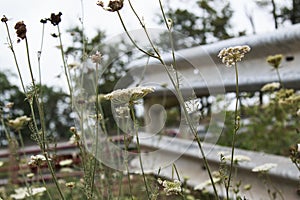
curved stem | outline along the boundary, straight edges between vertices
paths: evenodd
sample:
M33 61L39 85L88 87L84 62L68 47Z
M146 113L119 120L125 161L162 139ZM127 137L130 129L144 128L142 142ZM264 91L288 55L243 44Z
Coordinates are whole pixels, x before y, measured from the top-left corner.
M280 69L276 68L276 72L278 77L279 82L282 88L284 88L284 86L280 75L279 70Z
M70 94L71 103L71 107L72 105L73 107L72 102L73 104L72 99L72 87L70 81L69 74L68 74L66 62L64 54L62 41L61 36L59 25L57 25L59 39L60 45L61 54L63 63L64 71L66 78Z
M95 139L96 141L95 145L95 149L94 162L92 166L93 166L92 172L91 183L91 198L93 198L93 194L95 178L96 168L97 162L98 146L99 124L99 97L98 92L99 94L98 83L99 76L98 73L99 73L98 70L99 67L97 62L96 64L96 75L95 86L96 92L95 90L96 96L96 100L95 104L96 110L96 130Z
M141 154L141 152L139 140L138 131L137 126L136 128L137 122L135 116L134 108L133 107L133 103L129 103L130 105L129 104L132 119L133 119L134 126L134 130L136 138L137 146L137 151L139 159L139 161L141 169L144 182L145 187L147 194L147 196L149 200L151 199L150 197L150 193L149 191L147 182L146 177L144 171L142 159Z
M234 64L235 69L236 85L236 98L234 120L234 132L232 138L232 142L231 159L229 173L229 175L227 185L225 185L226 189L226 196L228 200L229 198L229 190L231 182L232 174L234 159L234 154L236 138L236 135L240 125L239 122L240 121L239 116L238 110L239 94L239 85L238 74L238 70L237 63Z
M22 76L20 70L19 65L17 60L15 51L14 50L12 41L9 30L7 23L6 21L5 24L8 36L8 41L9 39L8 43L9 47L13 54L14 59L16 67L17 67L18 74L21 82L21 84L23 91L25 94L26 95L25 85L24 84Z
M47 185L46 184L43 176L42 175L40 167L37 168L38 172L39 175L42 180L42 182L45 188L47 188ZM52 197L48 190L49 189L46 189L47 194L50 200L52 200Z
M133 39L129 33L120 14L118 10L117 12L118 16L121 22L122 26L126 33L128 37L134 46L140 51L145 54L149 56L157 59L158 57L153 54L146 51L139 47L138 45Z

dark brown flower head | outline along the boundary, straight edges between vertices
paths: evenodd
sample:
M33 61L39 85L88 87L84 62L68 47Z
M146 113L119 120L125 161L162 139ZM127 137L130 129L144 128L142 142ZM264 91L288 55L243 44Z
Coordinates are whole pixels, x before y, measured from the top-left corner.
M55 38L59 37L58 36L56 33L52 33L51 36Z
M16 29L17 37L18 37L23 40L24 39L26 38L26 33L27 31L26 26L23 21L19 21L21 22L17 22L14 28Z
M122 9L124 0L110 0L108 4L109 5L104 5L103 1L99 1L98 0L97 5L101 7L105 10L112 12L118 11L118 10Z
M46 19L41 19L40 21L41 23L46 24L48 20L49 19L44 18Z
M61 17L62 13L60 12L57 14L52 13L50 19L51 23L55 26L59 24L61 21Z
M2 22L6 23L8 20L6 16L4 14L2 18L1 17L1 22Z

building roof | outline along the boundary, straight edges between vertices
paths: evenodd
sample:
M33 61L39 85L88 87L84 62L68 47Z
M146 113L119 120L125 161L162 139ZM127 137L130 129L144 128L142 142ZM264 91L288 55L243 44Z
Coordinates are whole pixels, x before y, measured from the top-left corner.
M285 28L276 30L270 33L246 36L225 40L211 44L203 45L176 51L176 69L181 73L181 88L184 90L194 90L197 95L207 95L211 94L235 91L235 75L234 68L225 67L217 56L220 50L231 46L244 45L249 45L252 49L245 57L242 62L238 63L239 73L239 80L240 90L252 92L257 91L265 84L271 82L278 81L276 71L272 69L266 61L267 56L277 54L283 54L284 58L279 71L285 87L300 89L300 25L295 25ZM149 64L145 67L145 62L140 62L131 68L130 72L135 80L139 80L142 74L144 74L142 84L146 84L155 83L156 85L167 84L169 88L172 88L171 84L163 66L155 60L150 59ZM163 54L164 62L169 65L173 62L171 54ZM158 87L153 95L158 95L166 89Z

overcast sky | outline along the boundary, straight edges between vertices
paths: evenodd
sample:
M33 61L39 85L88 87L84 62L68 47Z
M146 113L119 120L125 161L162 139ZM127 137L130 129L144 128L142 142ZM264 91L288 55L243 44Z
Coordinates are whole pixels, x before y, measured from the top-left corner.
M63 12L62 21L60 25L61 31L63 35L63 42L70 42L70 36L65 33L65 30L80 24L79 19L83 15L84 24L87 36L93 37L96 29L106 30L109 39L123 32L119 21L115 13L106 12L96 5L96 0L83 0L83 7L81 0L7 0L1 2L0 15L6 15L9 20L10 30L14 41L16 41L15 31L13 27L17 21L24 21L27 26L28 33L27 34L30 50L30 54L34 68L35 74L37 74L37 52L40 48L42 25L39 20L50 16L51 13ZM55 85L60 81L62 85L66 84L64 79L59 79L55 77L62 72L62 63L59 50L54 47L59 44L57 39L50 36L51 33L56 32L57 28L48 23L45 30L45 37L42 58L42 74L44 82L50 85ZM251 32L250 27L250 23L246 19L244 12L245 9L254 14L254 19L258 33L273 31L273 24L271 21L271 17L255 7L253 1L245 0L231 0L232 7L235 11L232 21L235 32L247 29ZM0 71L9 70L16 74L16 68L14 64L13 57L6 43L7 35L4 24L0 24ZM146 25L151 28L156 28L159 26L154 23L155 14L159 12L158 1L132 0L136 8L144 17ZM24 41L18 44L15 42L14 45L25 81L26 85L30 83L28 70L27 66ZM125 5L122 11L127 20L126 22L129 30L132 30L140 28L129 11L128 6ZM20 85L18 79L13 79L15 84ZM192 1L183 1L187 7L187 3Z

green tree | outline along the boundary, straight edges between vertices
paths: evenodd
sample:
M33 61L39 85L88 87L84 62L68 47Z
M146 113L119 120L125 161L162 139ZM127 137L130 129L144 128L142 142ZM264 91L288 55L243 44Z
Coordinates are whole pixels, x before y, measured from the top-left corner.
M42 92L42 99L44 111L45 123L47 130L47 137L52 140L56 140L69 138L70 134L68 132L70 126L74 124L73 120L70 115L71 111L69 104L69 96L60 89L47 86L43 86L38 90ZM20 116L26 115L32 118L29 105L23 92L20 91L18 87L10 82L8 77L14 76L11 73L7 72L6 73L0 72L0 108L2 108L1 116L4 120L6 124L9 119L14 119ZM25 143L29 143L32 135L30 128L30 122L28 126L24 127L22 130L22 135ZM0 132L0 139L2 142L6 140L6 136L4 132L3 125L1 123ZM4 108L10 101L14 104L12 108L8 110ZM10 133L14 136L14 130L10 128ZM36 104L34 108L36 112L36 116L38 116ZM39 122L39 117L37 117L37 121Z
M274 0L265 0L263 1L256 1L257 4L266 8L268 8L269 12L271 12L273 19L275 29L279 28L283 23L287 21L291 23L292 24L296 24L300 22L300 0L293 0L285 1L285 4L281 5L279 4Z
M194 46L201 44L205 44L233 37L229 32L230 28L230 20L232 16L233 12L230 7L230 3L228 2L223 5L216 6L218 2L211 0L200 0L193 6L189 6L196 9L191 9L191 10L179 8L174 9L170 7L166 9L166 14L168 18L172 19L174 31L181 34L175 34L174 38L175 44L175 49L184 48ZM164 34L161 40L165 42L166 34ZM164 23L161 19L158 23Z

